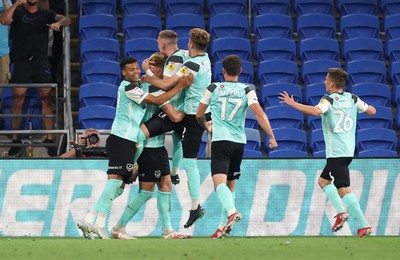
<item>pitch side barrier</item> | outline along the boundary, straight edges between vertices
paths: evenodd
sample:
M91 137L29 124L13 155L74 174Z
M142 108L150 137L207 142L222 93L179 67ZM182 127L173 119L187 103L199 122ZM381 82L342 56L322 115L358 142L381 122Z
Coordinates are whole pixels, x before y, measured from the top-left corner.
M80 232L76 227L75 222L84 216L100 195L106 182L107 160L89 159L80 160L72 159L25 160L1 159L0 164L0 236L80 236ZM325 159L245 159L242 164L242 175L237 184L236 199L237 208L243 215L243 220L236 224L232 236L355 236L357 231L357 226L353 218L336 234L331 233L331 229L336 213L333 207L317 184L317 179L325 164ZM398 236L400 231L400 159L370 159L354 159L351 165L351 174L352 190L360 201L361 207L373 229L373 235L386 236ZM173 188L171 199L171 218L174 229L181 232L190 233L196 236L210 236L218 227L221 206L214 191L210 173L210 160L201 158L198 162L201 178L200 202L206 211L206 215L192 228L185 230L183 226L189 214L190 202L185 171L180 171L181 183ZM161 236L161 231L156 202L157 191L154 196L131 221L127 226L127 232L135 236ZM124 193L115 200L106 224L109 231L117 222L130 198L134 197L138 189L138 182L126 187Z

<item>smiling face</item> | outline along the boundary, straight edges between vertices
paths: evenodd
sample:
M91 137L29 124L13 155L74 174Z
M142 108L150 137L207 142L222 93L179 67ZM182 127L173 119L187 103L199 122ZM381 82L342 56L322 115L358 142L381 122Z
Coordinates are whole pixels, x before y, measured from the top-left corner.
M122 70L122 74L126 80L132 83L137 82L139 82L140 78L140 75L141 71L138 62L136 62L132 63L126 64Z

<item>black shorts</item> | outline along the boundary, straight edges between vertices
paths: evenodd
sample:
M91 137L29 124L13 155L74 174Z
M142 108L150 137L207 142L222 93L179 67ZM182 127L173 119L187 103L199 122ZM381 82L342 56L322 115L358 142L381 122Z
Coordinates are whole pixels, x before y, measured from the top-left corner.
M132 141L122 138L112 134L110 134L106 141L106 149L109 160L107 174L115 174L119 175L123 177L124 182L128 183L130 178L132 174L133 166L134 159L136 151L136 143Z
M197 158L198 153L200 148L201 140L203 133L205 130L198 122L195 115L188 115L186 114L181 124L184 126L184 132L182 136L183 158ZM207 121L211 120L211 113L207 113L205 116Z
M139 168L138 172L139 182L160 182L162 176L166 176L170 174L169 162L168 153L165 147L161 147L157 148L144 148L142 153L138 159L138 164Z
M352 161L352 157L342 157L338 158L327 158L327 163L325 167L320 176L322 178L328 180L333 180L333 184L337 187L335 188L349 187L350 185L350 179L349 168L348 167Z
M52 79L49 61L47 59L39 58L34 58L31 60L18 60L14 62L14 66L12 75L10 83L19 83L23 84L36 83L51 83Z
M231 142L232 141L216 141L211 143L211 171L212 175L218 174L222 173L228 176L227 180L232 180L239 179L241 174L240 167L243 156L244 150L244 144Z
M184 129L180 122L175 123L170 120L166 114L162 111L156 114L155 114L147 121L144 124L149 132L151 138L152 137L157 136L171 131L173 130L177 133L178 137L181 137Z

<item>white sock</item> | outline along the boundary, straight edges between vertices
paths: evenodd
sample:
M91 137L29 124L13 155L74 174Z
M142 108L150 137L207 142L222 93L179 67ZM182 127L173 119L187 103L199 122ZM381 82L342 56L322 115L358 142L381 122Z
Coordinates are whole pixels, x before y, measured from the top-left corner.
M235 213L237 212L236 208L232 208L234 209L230 209L228 212L228 216L230 216Z
M162 234L164 235L168 234L174 230L170 227L169 228L165 228L162 230Z
M103 228L105 227L105 223L107 215L107 213L98 213L97 218L95 224L98 227Z
M199 200L192 200L191 210L192 208L192 210L196 210L197 209L199 204L198 201Z
M90 224L93 224L94 223L98 213L96 210L92 209L91 209L85 217L84 219L85 221L86 222Z

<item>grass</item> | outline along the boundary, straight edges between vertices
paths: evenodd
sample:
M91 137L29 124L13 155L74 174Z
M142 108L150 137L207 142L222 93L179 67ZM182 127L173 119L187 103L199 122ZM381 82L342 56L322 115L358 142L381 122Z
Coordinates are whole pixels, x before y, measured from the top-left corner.
M127 259L210 259L275 259L294 259L303 260L321 259L325 260L352 259L375 260L398 259L400 252L400 237L380 237L374 236L361 239L354 237L233 237L217 240L210 239L206 237L199 237L183 240L166 240L156 237L145 237L134 240L87 240L82 238L28 237L0 237L0 259Z

